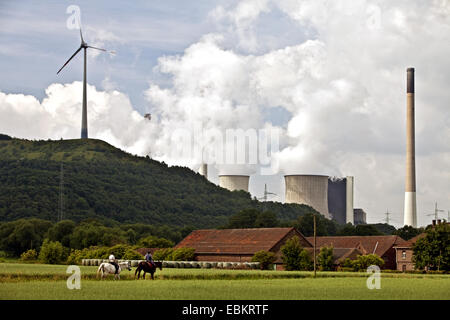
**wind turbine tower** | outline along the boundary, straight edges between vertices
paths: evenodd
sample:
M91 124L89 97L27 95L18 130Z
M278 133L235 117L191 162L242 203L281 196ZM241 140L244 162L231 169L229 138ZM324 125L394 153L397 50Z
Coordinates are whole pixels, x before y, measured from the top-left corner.
M87 139L88 137L87 111L87 94L86 89L87 67L87 49L90 48L102 51L112 53L116 53L113 51L108 51L104 49L90 46L84 41L81 28L81 23L80 26L80 32L81 44L79 48L75 52L58 71L57 74L68 64L70 60L74 57L83 49L84 53L83 86L82 114L81 133L81 139Z

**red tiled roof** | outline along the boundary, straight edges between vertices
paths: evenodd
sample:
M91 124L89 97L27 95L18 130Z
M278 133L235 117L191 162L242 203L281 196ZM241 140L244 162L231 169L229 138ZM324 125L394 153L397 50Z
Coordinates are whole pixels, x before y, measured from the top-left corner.
M213 229L201 230L196 230L192 232L175 247L190 247L195 249L197 253L214 253L237 254L253 254L258 251L263 250L268 251L272 248L291 232L294 231L300 238L304 237L297 231L293 228L253 228L249 229L225 229L217 230Z
M346 258L355 259L356 259L357 255L363 255L364 253L360 250L356 248L333 248L333 263L337 265L343 262ZM311 257L313 257L313 248L305 248ZM320 252L320 248L316 248L316 257Z
M396 245L396 247L403 248L407 248L411 247L420 239L425 237L426 235L426 233L424 232L408 240L403 243Z
M407 242L398 236L394 235L387 235L385 236L350 236L316 237L316 243L317 247L328 246L332 246L335 248L358 248L364 254L370 254L374 253L381 257L392 247L395 245L402 245ZM311 243L315 242L313 237L307 237L307 240Z

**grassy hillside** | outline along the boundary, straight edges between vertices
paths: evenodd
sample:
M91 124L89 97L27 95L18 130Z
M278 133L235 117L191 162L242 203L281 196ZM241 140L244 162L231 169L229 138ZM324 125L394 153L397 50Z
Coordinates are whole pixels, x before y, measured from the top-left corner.
M215 185L200 175L185 167L169 167L165 164L148 158L134 156L114 147L103 141L92 139L85 140L33 141L12 138L0 134L0 221L12 221L20 218L33 217L55 221L58 217L60 173L62 163L64 170L64 218L78 221L88 218L96 218L102 220L113 220L125 223L148 223L160 225L164 224L178 226L190 225L197 228L216 227L227 222L229 216L245 208L262 208L262 203L251 199L250 194L242 191L231 192ZM265 208L276 213L281 220L290 220L314 209L303 205L267 202Z

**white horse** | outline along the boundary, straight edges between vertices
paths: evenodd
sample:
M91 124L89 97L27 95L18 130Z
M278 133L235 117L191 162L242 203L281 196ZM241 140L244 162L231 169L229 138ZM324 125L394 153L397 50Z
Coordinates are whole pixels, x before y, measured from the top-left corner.
M97 271L97 277L101 274L101 279L104 279L105 276L109 274L114 274L114 279L120 279L120 273L122 269L127 269L130 271L132 270L130 261L126 262L120 262L118 263L119 267L116 275L116 267L110 263L109 262L103 263L101 263Z

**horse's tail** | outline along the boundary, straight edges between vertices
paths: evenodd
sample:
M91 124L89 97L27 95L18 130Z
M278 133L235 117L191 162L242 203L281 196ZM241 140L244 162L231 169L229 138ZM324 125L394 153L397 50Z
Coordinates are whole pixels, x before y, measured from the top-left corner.
M100 273L101 272L103 276L104 270L104 265L103 263L101 264L100 265L97 271L97 278L99 277Z

